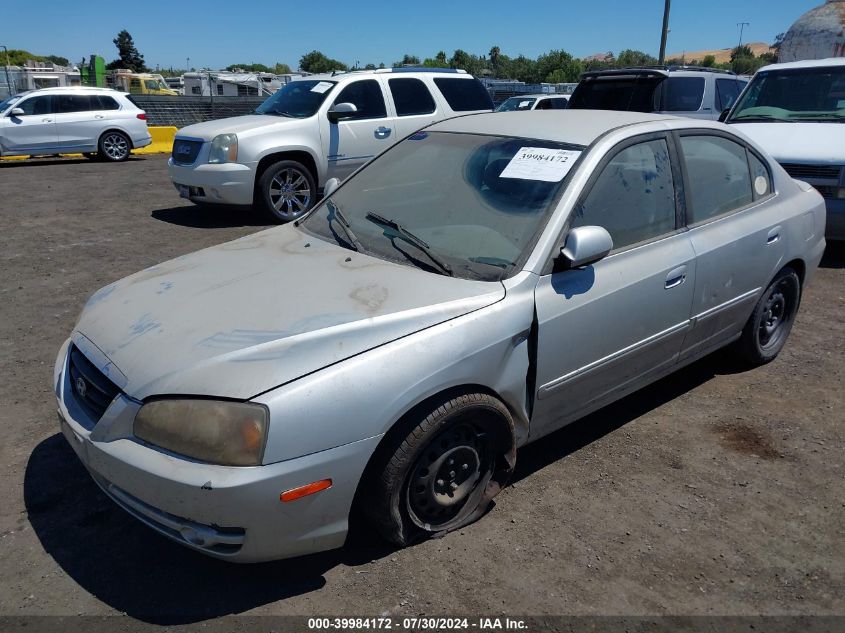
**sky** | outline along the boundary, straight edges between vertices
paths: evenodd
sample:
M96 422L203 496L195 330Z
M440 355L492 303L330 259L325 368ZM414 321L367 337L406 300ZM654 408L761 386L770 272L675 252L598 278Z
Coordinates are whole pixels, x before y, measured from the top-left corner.
M533 58L552 49L563 49L577 57L632 48L658 56L664 0L491 0L471 2L461 0L418 2L363 0L288 1L148 0L133 2L86 0L79 2L40 0L34 5L23 5L15 18L0 20L0 45L41 55L61 55L75 63L95 52L110 61L118 55L112 40L121 29L128 29L149 67L185 68L188 60L194 68L219 68L238 63L286 63L295 69L302 55L314 49L348 64L391 64L407 53L425 59L444 49L448 58L457 47L478 55L487 55L494 44L511 57L523 54ZM748 22L741 39L745 42L771 42L805 12L823 0L676 0L672 3L667 53L733 47L739 42L740 22Z

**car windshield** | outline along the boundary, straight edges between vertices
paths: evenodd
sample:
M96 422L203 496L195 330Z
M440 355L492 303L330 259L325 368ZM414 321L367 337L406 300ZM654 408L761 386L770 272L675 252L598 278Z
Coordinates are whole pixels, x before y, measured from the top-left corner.
M511 97L502 103L495 111L499 112L525 110L530 110L533 104L536 100L535 98L525 97Z
M337 82L321 80L302 80L291 82L285 85L266 100L255 111L255 113L300 118L304 118L312 116L331 92Z
M647 75L611 75L585 79L578 85L569 102L569 109L594 109L641 112L651 112L657 109L655 101L655 89L666 77L662 75Z
M746 89L730 116L729 122L792 121L826 122L830 121L845 122L845 66L765 71L757 74Z
M0 112L4 111L21 98L22 95L12 95L1 101L0 102Z
M398 144L374 160L298 224L307 233L380 258L462 278L496 281L514 274L530 252L567 183L567 175L585 147L533 139L468 134L421 131Z

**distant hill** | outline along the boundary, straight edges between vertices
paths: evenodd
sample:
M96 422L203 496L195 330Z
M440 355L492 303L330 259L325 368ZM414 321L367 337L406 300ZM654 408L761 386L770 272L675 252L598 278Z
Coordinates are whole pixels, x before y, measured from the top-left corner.
M687 61L694 60L702 61L707 55L714 55L716 63L721 63L730 62L730 57L733 47L713 50L685 51L679 53L667 54L665 59L683 59ZM769 44L762 42L746 43L743 45L749 47L754 55L758 56L763 53L774 51Z

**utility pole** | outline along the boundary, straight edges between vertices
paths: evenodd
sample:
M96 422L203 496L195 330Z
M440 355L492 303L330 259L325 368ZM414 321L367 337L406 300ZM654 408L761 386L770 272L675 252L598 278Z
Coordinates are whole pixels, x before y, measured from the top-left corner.
M658 64L662 66L665 62L665 56L667 39L669 28L670 0L665 0L665 4L664 11L659 54Z
M187 57L186 60L186 72L189 72L190 70L190 57Z
M737 23L737 25L740 29L738 48L738 49L741 48L742 44L742 38L744 27L750 25L750 22L739 22L741 23Z
M8 90L9 92L8 96L11 96L16 90L14 89L10 79L9 70L10 65L9 61L8 48L4 45L0 45L4 50L6 59L5 72Z

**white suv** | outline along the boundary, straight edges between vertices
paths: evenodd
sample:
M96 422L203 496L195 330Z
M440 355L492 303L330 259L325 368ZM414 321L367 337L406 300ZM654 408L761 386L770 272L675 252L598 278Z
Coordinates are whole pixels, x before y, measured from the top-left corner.
M290 221L304 214L316 201L318 191L332 178L343 179L360 166L395 143L430 123L460 114L492 111L491 97L481 83L463 70L408 68L398 68L309 76L290 82L269 98L251 115L210 121L185 127L176 136L169 165L169 174L180 195L198 203L252 204L267 211L275 221Z
M62 153L82 153L112 161L123 161L129 157L131 149L150 145L151 138L146 121L146 114L133 103L127 94L110 89L81 87L58 87L34 90L11 96L0 103L0 156L19 155L48 155Z

